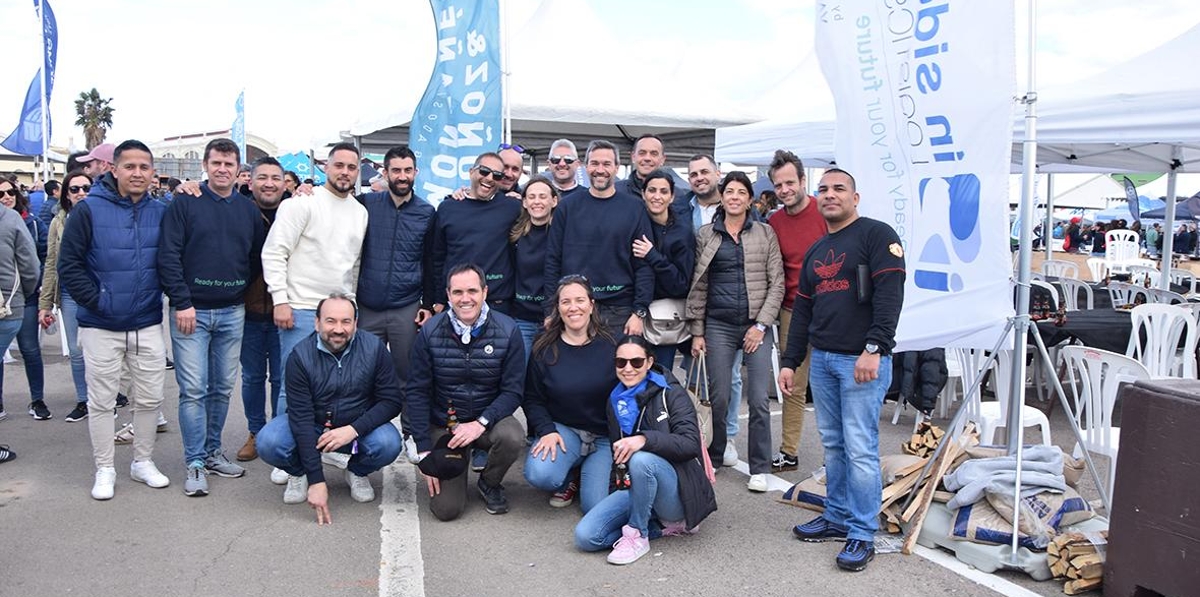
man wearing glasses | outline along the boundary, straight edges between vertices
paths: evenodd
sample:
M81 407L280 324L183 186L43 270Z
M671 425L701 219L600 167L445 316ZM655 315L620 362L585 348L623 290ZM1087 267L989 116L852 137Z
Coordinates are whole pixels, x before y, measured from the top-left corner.
M565 138L554 141L550 148L546 169L550 170L552 183L562 196L581 187L576 178L578 159L577 149L573 142Z
M505 178L504 163L499 153L487 152L477 157L470 171L470 186L463 201L449 196L439 204L434 220L432 233L430 275L426 277L425 297L444 296L444 290L439 292L434 281L445 280L448 267L463 263L476 263L484 270L488 292L488 302L492 309L507 313L508 303L515 297L515 281L513 260L508 244L508 235L521 210L521 202L506 197L502 191ZM445 300L438 300L433 309L438 312L445 308Z

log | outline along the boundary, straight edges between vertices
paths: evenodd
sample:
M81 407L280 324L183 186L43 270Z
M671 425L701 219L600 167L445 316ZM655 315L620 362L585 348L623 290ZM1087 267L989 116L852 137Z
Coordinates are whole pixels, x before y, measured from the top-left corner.
M905 512L905 521L912 521L904 541L901 552L906 555L911 555L914 546L918 537L934 493L949 466L963 448L964 443L969 442L974 429L974 424L969 422L962 436L946 445L935 461L933 467L933 474L921 490L912 506L917 509L910 517L908 511Z
M1102 583L1102 578L1095 578L1091 579L1080 579L1067 581L1064 586L1064 592L1068 595L1076 595L1100 587Z

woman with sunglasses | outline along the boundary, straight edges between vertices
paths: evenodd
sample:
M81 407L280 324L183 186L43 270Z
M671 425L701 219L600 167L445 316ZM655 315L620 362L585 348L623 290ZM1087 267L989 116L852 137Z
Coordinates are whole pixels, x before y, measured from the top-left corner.
M771 434L767 390L772 377L771 354L772 337L766 332L778 317L784 293L784 275L777 237L769 225L749 219L748 214L754 195L751 182L745 173L736 171L727 175L719 186L723 198L712 223L701 227L697 235L697 258L692 287L687 300L687 315L691 322L693 356L706 354L713 423L725 421L730 400L732 365L737 352L742 350L747 368L746 395L749 413L749 490L759 492L767 491L766 477L771 467ZM721 462L726 446L726 425L714 424L709 452L715 466Z
M575 528L575 543L582 551L597 551L613 547L607 559L609 563L620 565L632 563L648 552L650 538L692 534L704 519L716 509L715 493L704 471L702 447L696 413L689 396L674 377L655 361L651 345L640 336L629 336L618 342L615 363L619 382L609 395L607 419L614 460L620 474L618 488L587 513Z
M560 280L554 296L555 309L551 313L545 332L535 339L527 374L525 396L522 406L536 441L525 462L524 473L527 482L538 489L557 492L566 488L570 472L576 467L580 468L580 502L585 514L608 495L612 457L606 414L607 397L617 379L611 366L615 348L614 342L602 325L596 312L590 283L583 276L571 275Z
M695 254L695 239L690 222L677 219L672 207L675 187L673 178L667 171L659 169L649 173L644 181L642 194L651 223L653 239L644 237L633 242L633 255L644 260L653 268L655 279L653 300L677 299L681 306L688 293L694 266ZM678 343L654 346L654 357L669 374L673 368L676 349L686 352L690 347L690 340L684 340Z
M40 279L40 263L32 234L28 234L28 226L17 207L28 206L21 191L10 180L0 179L0 204L10 209L0 209L0 307L8 314L0 319L0 347L6 349L15 337L21 334L26 320L30 318L36 320L36 310L31 317L26 317L26 299L31 296L36 300L38 283ZM42 401L43 383L40 350L33 354L27 353L28 344L19 341L29 381L31 400L29 413L39 420L50 419L50 414ZM3 406L3 366L0 366L0 421L7 416ZM35 327L33 337L36 348L37 335Z
M72 376L77 396L76 407L64 419L68 422L76 422L87 418L87 390L83 354L78 342L77 304L59 283L57 272L57 263L63 232L72 208L87 196L92 184L91 178L81 170L74 170L64 179L59 198L60 209L51 221L47 238L46 268L38 304L38 320L43 328L48 328L55 320L52 309L57 306L61 315L69 351Z
M17 341L29 386L30 396L29 414L36 420L48 420L53 417L44 402L44 371L38 331L39 327L36 307L38 300L38 293L36 287L33 292L24 294L24 304L23 319L17 337ZM29 209L29 198L18 188L13 186L11 182L0 182L0 204L17 212L23 221L35 245L38 262L35 273L40 283L42 273L41 265L46 255L47 228ZM14 302L21 301L21 297L17 297Z
M516 321L525 342L527 359L532 350L534 337L538 331L542 329L545 282L544 278L546 246L553 210L557 207L559 196L557 189L544 176L536 176L528 181L523 192L521 213L509 233L509 242L513 246L516 283L515 296L511 315Z

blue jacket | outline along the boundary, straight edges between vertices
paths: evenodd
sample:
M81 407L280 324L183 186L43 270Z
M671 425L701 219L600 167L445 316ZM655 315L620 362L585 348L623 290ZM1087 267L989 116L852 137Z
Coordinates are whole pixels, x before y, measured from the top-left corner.
M40 266L44 267L47 252L48 228L42 221L28 212L23 217L24 222L34 242ZM32 306L36 309L41 287L42 272L39 267L38 276L38 283L36 291L26 296L26 306Z
M361 264L356 295L361 306L378 311L408 306L421 299L425 276L432 274L424 261L426 257L426 237L432 225L435 213L435 208L423 199L414 195L400 207L395 206L388 191L365 194L361 199L368 212L368 224L361 255ZM435 302L433 297L426 297L425 303Z
M459 423L471 422L484 415L492 425L513 413L522 401L525 375L525 350L523 340L514 320L492 309L483 326L473 334L470 343L464 345L454 330L447 311L428 320L418 333L412 346L410 372L405 395L411 434L419 451L432 450L430 429L435 426L445 427L448 419L447 412L452 400Z
M401 393L391 357L382 341L375 334L359 329L340 356L329 352L320 342L318 334L314 332L299 342L288 358L285 374L288 422L297 446L301 463L310 484L324 481L320 455L316 445L326 419L326 413L332 413L333 428L351 425L362 438L382 425L387 424L400 413L402 404Z
M93 187L88 197L76 205L63 233L58 264L60 284L79 305L77 317L79 326L116 331L132 331L162 323L162 294L157 271L157 256L160 226L167 207L147 195L135 204L130 198L118 195L115 179L107 173Z

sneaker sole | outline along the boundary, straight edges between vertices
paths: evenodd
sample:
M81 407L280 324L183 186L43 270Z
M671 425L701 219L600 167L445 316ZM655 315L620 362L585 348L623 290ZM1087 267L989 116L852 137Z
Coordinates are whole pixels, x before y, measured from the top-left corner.
M131 480L135 482L140 483L152 488L159 489L169 487L169 478L166 483L159 485L152 484L147 480L143 478L136 477L131 475Z
M568 501L551 499L549 502L549 505L554 508L565 508L570 506L574 503L574 499Z
M796 464L790 464L782 466L777 466L773 464L771 467L773 473L794 471L798 469L798 463Z
M236 474L223 472L213 468L206 467L206 471L210 474L225 478L239 478L245 475L245 471L244 470Z
M37 415L34 410L30 410L29 415L35 420L40 420L38 421L47 420L51 420L54 416L48 412L44 417Z
M845 564L840 560L836 562L839 569L850 572L860 572L866 569L868 565L873 559L874 555L872 554L866 561L858 564Z
M186 490L184 492L185 496L192 497L204 497L208 495L208 491L204 490L194 490L190 491Z
M798 532L794 526L793 530L793 534L798 540L809 543L838 542L847 542L847 536L832 536L818 537L804 536Z
M505 507L502 509L494 509L485 505L485 510L492 515L500 515L505 514L509 512L509 508Z
M65 418L64 419L65 422L69 422L70 423L82 421L86 419L87 419L87 414L83 416L78 418L74 418L69 416Z

